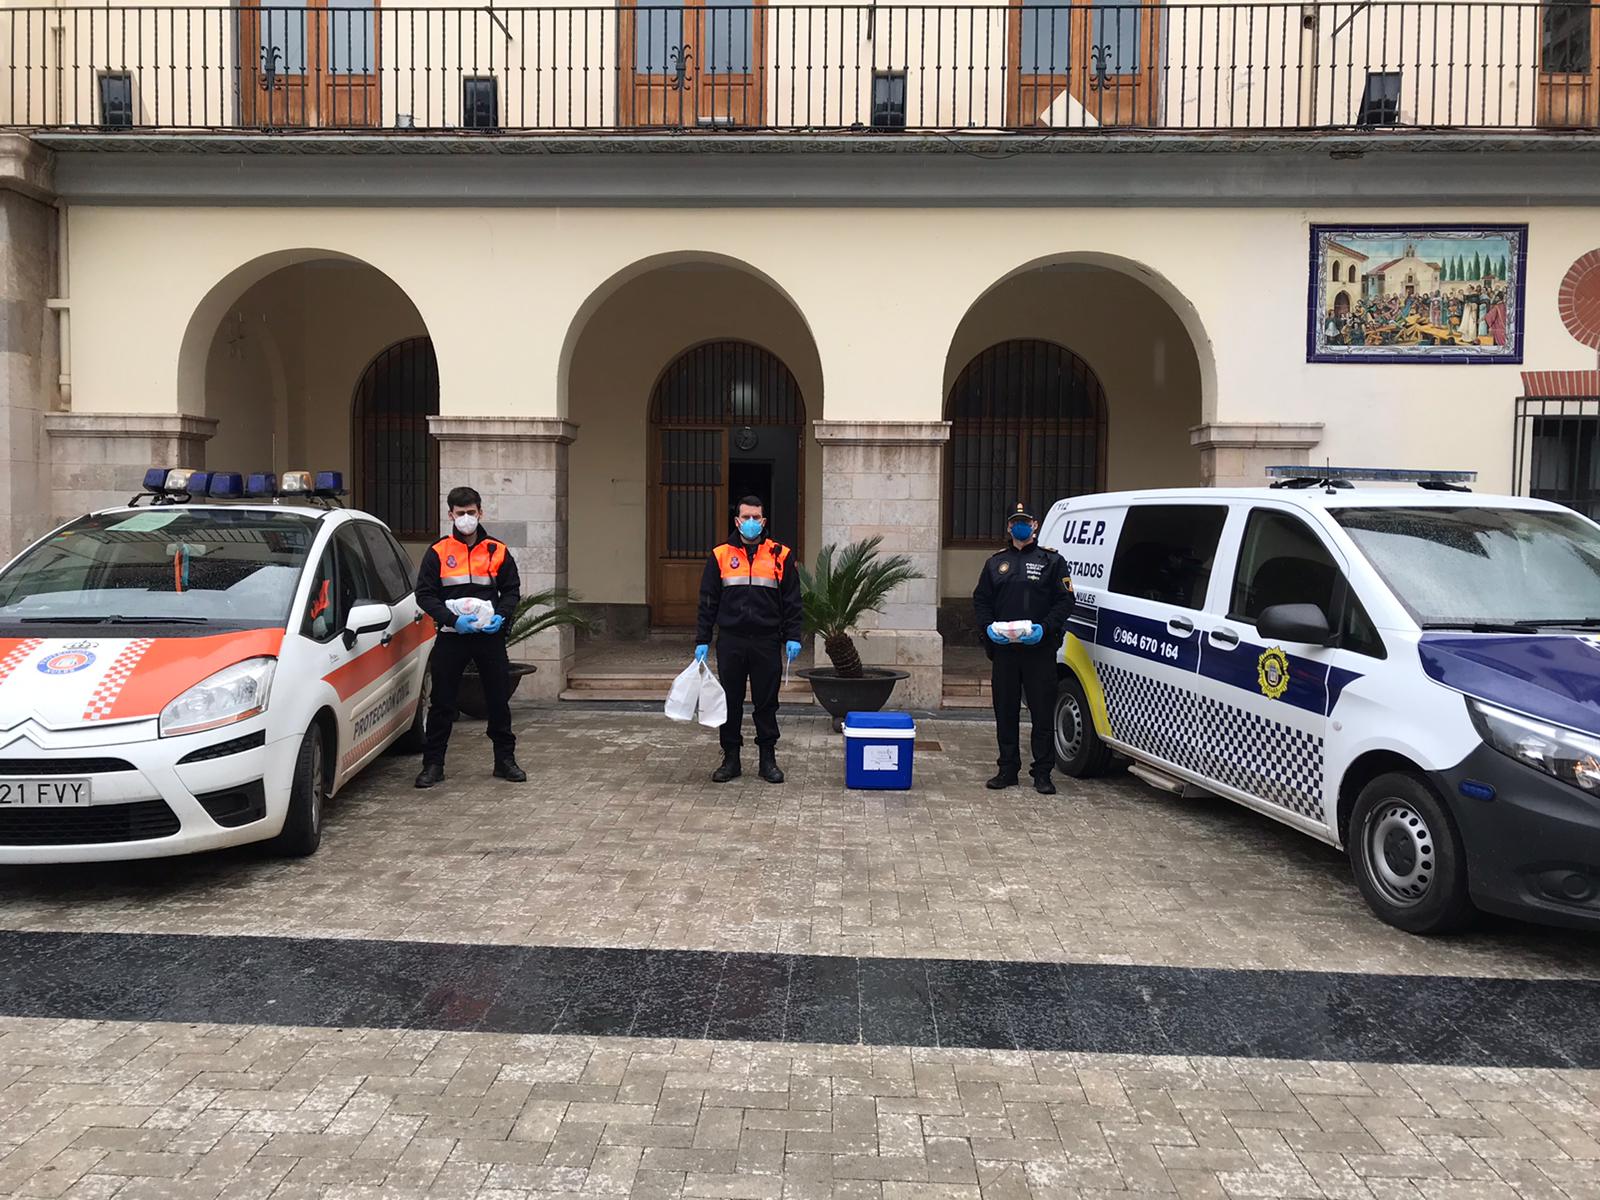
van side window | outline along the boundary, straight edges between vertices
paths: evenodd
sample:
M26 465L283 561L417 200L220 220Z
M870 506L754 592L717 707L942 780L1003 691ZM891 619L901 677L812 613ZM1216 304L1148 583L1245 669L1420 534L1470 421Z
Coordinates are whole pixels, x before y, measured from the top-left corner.
M347 622L351 609L358 603L385 602L385 593L365 549L351 525L347 524L340 527L335 536L335 544L338 553L340 581L336 628L342 629Z
M1130 507L1124 520L1107 588L1117 594L1193 609L1202 608L1227 510L1225 506L1197 505L1143 505Z
M373 565L382 594L372 597L393 605L400 603L413 589L413 572L403 554L388 533L375 523L362 521L353 523Z
M323 552L312 581L311 591L302 626L303 635L319 642L328 641L339 628L336 621L338 601L334 563L334 551L331 543Z
M1385 656L1381 640L1359 601L1349 590L1341 572L1322 540L1301 519L1274 509L1258 508L1249 513L1230 600L1230 618L1254 623L1264 609L1280 604L1316 604L1333 623L1343 619L1341 645L1346 649L1378 657Z

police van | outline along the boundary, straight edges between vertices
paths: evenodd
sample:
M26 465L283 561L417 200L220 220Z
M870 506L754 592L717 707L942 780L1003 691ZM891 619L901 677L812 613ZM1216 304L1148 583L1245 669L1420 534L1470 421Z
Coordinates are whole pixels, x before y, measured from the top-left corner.
M1362 896L1383 920L1414 933L1459 928L1477 908L1562 925L1600 926L1600 526L1568 509L1534 499L1471 494L1472 473L1293 468L1273 468L1271 488L1164 490L1081 496L1054 504L1038 539L1067 559L1079 601L1061 655L1055 741L1061 770L1078 777L1096 776L1117 755L1144 781L1173 793L1220 795L1347 851Z
M50 533L0 570L0 863L74 862L157 857L259 841L286 855L310 855L320 843L325 802L390 744L401 740L420 750L427 664L435 629L415 602L413 566L385 525L339 504L343 481L336 472L251 475L155 468L130 505L86 515Z

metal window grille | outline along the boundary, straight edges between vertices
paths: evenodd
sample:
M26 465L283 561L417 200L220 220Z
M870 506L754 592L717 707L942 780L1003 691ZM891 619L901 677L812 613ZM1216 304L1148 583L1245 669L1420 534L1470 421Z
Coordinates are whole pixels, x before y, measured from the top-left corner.
M657 432L658 481L663 491L665 525L659 548L666 558L701 559L717 541L725 518L728 438L739 427L804 426L805 410L797 381L782 360L759 346L739 341L718 341L693 348L674 361L661 376L652 393L650 419Z
M126 72L106 72L99 76L100 124L107 128L130 128L134 125L132 75Z
M1020 498L1040 517L1058 499L1095 491L1104 486L1106 407L1101 383L1083 360L1065 348L1044 340L1011 340L988 348L968 363L951 390L945 413L953 425L946 454L947 540L953 542L993 542L1003 537L1008 508Z
M391 345L373 360L357 385L353 407L354 443L358 457L357 488L360 506L389 525L396 537L404 541L432 541L436 535L439 469L437 443L428 429L428 418L439 412L439 375L431 338L417 337Z
M470 78L463 81L463 118L462 123L464 128L493 130L500 128L498 80L494 78Z
M1515 494L1552 501L1569 507L1593 519L1600 519L1600 397L1564 397L1556 398L1521 398L1516 403L1513 474Z

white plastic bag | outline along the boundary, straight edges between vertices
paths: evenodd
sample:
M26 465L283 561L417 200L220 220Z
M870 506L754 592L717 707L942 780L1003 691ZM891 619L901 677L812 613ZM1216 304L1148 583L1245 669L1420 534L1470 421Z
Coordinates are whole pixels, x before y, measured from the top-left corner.
M704 726L713 727L721 727L727 721L727 704L726 695L719 681L705 664L701 663L700 667L703 675L700 685L698 721Z
M457 616L469 616L475 629L483 630L495 615L493 603L485 599L473 598L446 601L446 608Z
M704 664L693 662L674 679L664 709L667 718L680 721L694 721L699 703L701 684L701 672L705 670Z

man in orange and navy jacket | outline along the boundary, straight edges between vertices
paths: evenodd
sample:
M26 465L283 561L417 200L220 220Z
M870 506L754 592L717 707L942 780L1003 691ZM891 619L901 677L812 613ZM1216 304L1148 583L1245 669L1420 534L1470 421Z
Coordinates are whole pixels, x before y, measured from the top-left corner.
M751 695L761 778L770 783L783 783L784 777L775 760L775 746L779 738L777 716L783 661L792 661L801 651L802 606L799 579L790 548L764 536L766 525L762 500L748 495L738 503L734 536L710 554L703 575L698 608L696 661L706 662L714 626L718 631L717 643L719 677L727 698L727 720L719 732L724 760L711 776L713 782L726 782L741 775L742 717L747 680Z
M511 684L505 627L513 618L521 595L519 573L510 550L481 527L482 503L479 493L468 486L451 489L447 501L452 530L423 555L415 591L418 605L439 626L431 661L432 680L431 703L426 722L422 770L414 785L429 789L444 778L444 761L455 714L461 678L469 661L477 666L487 709L487 734L494 748L494 776L521 784L528 777L515 761L509 706ZM488 600L494 605L494 617L480 630L470 616L459 616L448 608L448 601L470 598Z

